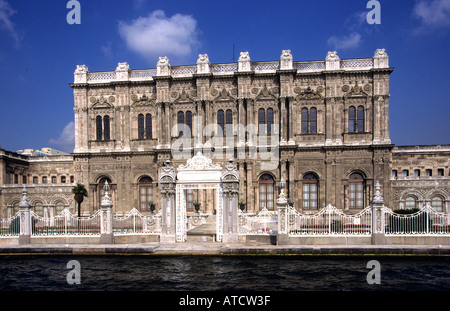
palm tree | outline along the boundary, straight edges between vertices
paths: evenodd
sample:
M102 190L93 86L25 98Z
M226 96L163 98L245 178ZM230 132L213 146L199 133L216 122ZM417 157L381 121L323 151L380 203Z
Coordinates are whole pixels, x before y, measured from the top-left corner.
M78 217L82 216L81 215L81 210L80 206L84 199L84 197L88 197L88 194L86 189L84 185L82 184L77 183L72 189L72 193L74 194L74 198L75 200L78 204Z

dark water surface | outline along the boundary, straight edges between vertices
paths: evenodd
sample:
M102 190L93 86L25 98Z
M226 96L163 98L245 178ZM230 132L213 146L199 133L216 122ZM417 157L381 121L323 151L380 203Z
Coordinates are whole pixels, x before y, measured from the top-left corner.
M51 291L91 290L102 291L219 291L325 291L376 290L389 291L393 290L408 291L450 291L450 258L446 257L433 258L415 257L346 258L338 257L269 257L169 256L29 256L2 256L0 260L0 290ZM371 269L366 267L368 261L373 259L378 260L381 267L380 273L381 284L368 284L366 278ZM77 260L80 264L80 276L81 284L67 284L67 274L73 270L66 267L69 260Z

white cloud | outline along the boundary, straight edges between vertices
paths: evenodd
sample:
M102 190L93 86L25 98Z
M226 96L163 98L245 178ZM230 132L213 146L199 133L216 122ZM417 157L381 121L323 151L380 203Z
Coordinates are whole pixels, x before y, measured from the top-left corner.
M20 43L20 38L18 33L13 22L11 20L11 16L15 14L16 12L17 11L13 10L9 3L4 0L0 0L0 29L6 29L6 31L10 34L14 41L15 46L18 47Z
M157 10L152 12L146 17L140 17L130 23L119 21L119 32L121 36L126 42L128 48L140 54L146 58L153 61L159 56L190 56L193 52L193 48L198 45L198 35L197 22L192 16L188 15L176 14L167 18L163 10Z
M355 48L357 47L362 43L361 36L359 33L354 32L347 36L337 37L338 36L333 36L328 39L327 43L335 49L337 50L341 50Z
M49 143L58 146L62 151L69 152L69 153L73 152L75 140L75 135L74 122L72 121L65 126L60 135L57 139L50 139Z
M421 25L416 29L416 33L424 32L428 30L437 29L441 30L446 27L450 27L450 0L437 0L427 1L421 0L414 5L413 12L413 17L421 21Z

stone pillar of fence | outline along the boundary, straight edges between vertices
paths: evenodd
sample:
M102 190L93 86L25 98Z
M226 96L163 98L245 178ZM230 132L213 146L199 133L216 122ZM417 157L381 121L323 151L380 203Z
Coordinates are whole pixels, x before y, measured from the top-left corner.
M377 180L375 187L375 191L374 195L372 199L372 238L371 240L372 244L385 244L385 234L384 230L385 226L384 207L384 199L380 191L380 184Z
M288 202L286 196L284 192L285 185L284 181L280 181L280 188L281 190L278 198L276 204L277 205L278 221L277 244L280 245L285 245L289 244L288 225Z
M237 167L231 158L223 171L221 179L223 188L223 242L238 242L238 208L239 186L239 180L240 176Z
M31 236L32 232L31 223L31 205L27 197L27 190L25 186L24 187L22 192L23 194L22 199L20 203L19 202L20 220L19 243L20 244L30 244Z
M101 203L100 226L101 235L100 239L100 243L105 244L114 244L113 225L113 218L112 209L113 205L109 193L110 188L107 181L104 186L105 195L102 199Z
M159 186L161 197L162 221L162 225L160 237L160 242L164 243L171 242L176 242L175 205L175 169L171 164L170 160L166 160L164 164L159 173L158 180L159 178Z

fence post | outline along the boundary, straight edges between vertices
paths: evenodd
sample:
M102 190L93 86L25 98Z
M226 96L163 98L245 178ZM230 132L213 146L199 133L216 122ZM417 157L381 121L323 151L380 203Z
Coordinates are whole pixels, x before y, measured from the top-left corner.
M20 244L30 244L32 230L31 225L31 205L27 197L27 190L25 186L24 187L22 193L23 194L21 202L19 203L20 219L19 243Z
M100 227L101 235L100 239L100 243L105 244L114 244L113 226L112 221L112 207L113 205L109 195L110 186L109 188L108 182L106 182L103 189L104 189L105 193L104 197L102 198L101 205L100 221L101 221Z
M277 245L289 245L288 222L288 213L287 208L288 204L286 196L284 190L285 184L283 180L280 183L280 188L281 190L278 198L276 203L277 207L278 217L278 222Z
M372 244L385 244L385 228L384 205L384 199L380 191L380 185L377 180L375 187L375 192L372 199L372 236L371 240Z

